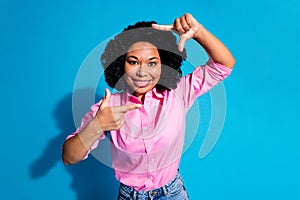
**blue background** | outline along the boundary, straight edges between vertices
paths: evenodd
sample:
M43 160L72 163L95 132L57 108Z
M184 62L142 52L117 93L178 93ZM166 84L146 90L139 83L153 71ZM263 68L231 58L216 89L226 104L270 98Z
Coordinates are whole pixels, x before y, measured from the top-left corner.
M72 199L76 200L93 199L116 199L118 184L114 177L112 169L99 162L92 156L77 165L64 166L61 161L61 146L67 134L75 130L72 115L72 97L74 81L81 64L90 52L102 41L119 32L126 26L140 20L155 20L160 23L167 24L188 11L227 45L235 57L237 62L232 75L224 81L227 99L227 112L225 124L220 139L211 153L203 159L199 159L198 154L203 138L201 131L207 129L208 109L204 109L203 120L199 127L199 132L190 147L183 155L180 169L192 200L203 199L215 200L264 199L300 199L300 182L299 115L300 89L298 78L300 72L299 45L300 25L299 20L300 0L261 0L245 1L235 0L223 1L219 0L201 1L197 0L183 1L165 1L161 0L143 1L63 1L30 1L0 0L0 39L1 79L1 125L0 156L1 160L0 183L0 199L44 199ZM199 101L209 105L208 95L204 95ZM104 83L100 82L99 96L103 95ZM78 92L84 96L88 89L84 89Z

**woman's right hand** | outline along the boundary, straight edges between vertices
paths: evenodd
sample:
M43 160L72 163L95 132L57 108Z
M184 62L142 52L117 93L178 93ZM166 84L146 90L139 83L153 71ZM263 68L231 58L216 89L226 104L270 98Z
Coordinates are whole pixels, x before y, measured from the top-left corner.
M142 107L142 105L140 104L131 104L123 106L109 106L109 102L111 97L111 95L110 91L106 88L106 90L105 88L106 94L101 103L96 115L96 118L99 124L102 131L119 130L123 125L124 121L124 117L125 113L131 110L138 109Z

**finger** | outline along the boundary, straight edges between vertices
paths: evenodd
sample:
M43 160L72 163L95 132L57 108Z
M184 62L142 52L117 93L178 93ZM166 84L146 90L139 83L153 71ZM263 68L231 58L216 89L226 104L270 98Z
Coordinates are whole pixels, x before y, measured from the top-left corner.
M121 112L125 113L131 110L138 109L142 107L142 105L140 104L128 104L130 105L120 106L113 107L113 110L116 112Z
M190 30L190 25L189 27L188 23L186 19L186 15L185 15L180 18L180 22L182 27L185 31L186 32Z
M124 117L123 117L118 121L117 126L118 126L117 130L121 129L123 125L125 120L124 121Z
M179 18L176 18L174 22L174 30L175 30L181 34L184 34L185 32L185 31L182 26L181 23L181 22Z
M191 26L195 21L194 17L189 13L187 13L183 16L185 16L185 19L188 25Z
M133 109L138 109L142 107L142 104L130 104L126 106L128 107L127 108L128 110L126 111L135 110Z
M164 25L152 24L152 27L156 29L166 31L170 31L174 29L174 25L173 24L169 25Z
M110 91L108 91L110 90L106 88L105 91L106 92L105 96L102 101L100 107L100 108L104 108L108 106L109 104L110 99L111 95Z

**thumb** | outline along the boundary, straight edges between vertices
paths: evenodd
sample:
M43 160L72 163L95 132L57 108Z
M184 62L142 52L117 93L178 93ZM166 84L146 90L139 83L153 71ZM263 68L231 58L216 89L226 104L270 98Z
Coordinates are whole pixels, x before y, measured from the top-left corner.
M187 37L182 35L180 38L180 40L178 44L178 48L180 52L182 52L184 48L185 44L187 40Z
M111 95L110 91L108 91L110 90L106 88L105 91L106 92L105 96L102 101L100 107L101 108L103 108L108 107Z

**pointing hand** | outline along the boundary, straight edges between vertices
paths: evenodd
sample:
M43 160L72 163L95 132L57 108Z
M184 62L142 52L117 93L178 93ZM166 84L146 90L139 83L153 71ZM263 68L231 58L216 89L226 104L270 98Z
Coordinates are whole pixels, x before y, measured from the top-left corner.
M109 102L111 97L111 93L107 88L106 90L106 94L101 103L97 113L96 116L100 126L103 131L118 130L123 126L125 113L131 110L137 109L142 107L142 105L140 104L131 104L123 106L109 106Z

